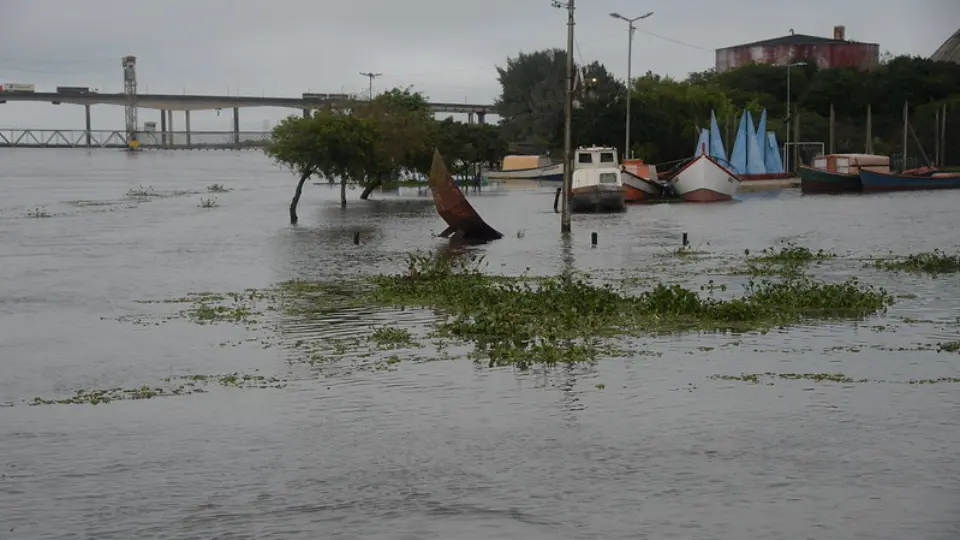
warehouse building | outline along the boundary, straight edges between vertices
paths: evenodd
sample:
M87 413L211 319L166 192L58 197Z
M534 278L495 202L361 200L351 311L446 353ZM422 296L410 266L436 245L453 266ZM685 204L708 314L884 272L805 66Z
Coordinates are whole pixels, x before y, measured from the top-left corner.
M835 26L833 38L799 34L795 34L792 29L789 35L777 38L724 48L715 50L716 58L715 70L719 73L750 63L784 65L797 61L815 62L820 68L843 67L853 67L865 70L879 64L879 45L875 43L864 43L846 40L845 26Z

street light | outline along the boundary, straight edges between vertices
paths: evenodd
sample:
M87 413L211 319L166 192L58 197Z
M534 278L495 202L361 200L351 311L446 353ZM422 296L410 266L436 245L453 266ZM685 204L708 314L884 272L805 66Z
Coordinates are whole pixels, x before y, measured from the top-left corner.
M806 66L808 63L802 61L789 64L786 66L787 70L787 98L786 102L787 110L787 130L784 148L784 165L787 166L787 159L789 155L788 150L791 136L792 112L790 107L791 95L791 82L790 71L792 67L799 67ZM794 152L794 157L797 158L797 151L795 147ZM796 167L791 167L792 171ZM797 162L795 158L793 162Z
M626 138L624 155L626 159L632 159L632 153L630 147L631 100L632 94L632 50L633 36L635 29L634 22L647 18L653 15L652 11L638 17L632 18L628 18L618 13L614 12L609 15L616 19L622 20L628 22L628 56L626 110Z

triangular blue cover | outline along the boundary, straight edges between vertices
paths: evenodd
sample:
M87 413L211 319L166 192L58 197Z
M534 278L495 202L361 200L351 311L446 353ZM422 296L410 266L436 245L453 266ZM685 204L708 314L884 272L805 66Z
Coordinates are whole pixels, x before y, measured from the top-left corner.
M767 135L767 111L764 107L762 111L760 120L757 129L757 141L760 152L760 160L766 163Z
M785 172L779 149L779 145L775 134L772 130L767 133L767 147L765 155L765 165L768 173L775 174L781 174Z
M701 155L705 153L704 150L708 147L709 143L709 137L710 135L708 129L701 129L700 134L694 156L696 157Z
M750 111L745 112L747 129L746 142L747 156L746 163L746 175L762 175L767 171L762 160L759 148L757 135Z
M727 161L727 156L716 118L715 111L711 110L710 142L710 156L725 162Z
M740 119L739 126L733 148L730 155L730 164L736 174L745 174L747 167L746 127L746 113Z

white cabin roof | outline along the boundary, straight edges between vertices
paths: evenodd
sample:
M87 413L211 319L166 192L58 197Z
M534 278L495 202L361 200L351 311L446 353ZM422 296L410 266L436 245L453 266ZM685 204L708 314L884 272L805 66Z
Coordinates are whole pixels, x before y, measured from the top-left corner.
M604 167L619 167L619 163L616 149L612 147L602 147L592 146L590 147L581 147L576 150L574 160L575 168Z

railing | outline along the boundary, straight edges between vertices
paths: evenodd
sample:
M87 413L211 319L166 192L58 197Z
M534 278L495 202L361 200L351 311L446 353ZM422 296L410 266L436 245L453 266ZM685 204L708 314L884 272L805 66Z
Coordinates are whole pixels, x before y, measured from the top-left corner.
M0 147L45 148L124 148L128 146L126 131L87 130L44 130L0 129ZM138 132L137 138L142 148L147 149L251 149L264 147L270 140L271 132L210 132L197 131L193 132Z

